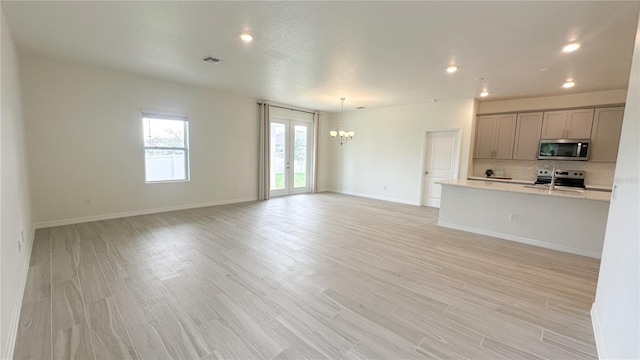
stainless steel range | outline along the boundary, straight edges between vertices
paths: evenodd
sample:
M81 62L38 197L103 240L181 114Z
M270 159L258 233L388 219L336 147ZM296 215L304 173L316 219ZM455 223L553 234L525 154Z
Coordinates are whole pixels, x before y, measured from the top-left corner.
M555 170L555 185L560 186L571 187L585 189L585 178L584 171L578 170ZM553 170L549 169L540 168L538 169L537 178L534 184L538 185L542 184L547 185L551 184L552 179L553 175Z

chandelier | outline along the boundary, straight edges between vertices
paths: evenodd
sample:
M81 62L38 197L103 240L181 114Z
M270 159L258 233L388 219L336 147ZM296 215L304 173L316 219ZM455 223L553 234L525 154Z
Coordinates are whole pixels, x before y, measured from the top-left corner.
M330 136L335 140L341 145L352 139L356 132L352 131L345 131L344 129L343 122L344 106L344 102L345 98L341 98L342 104L341 121L340 126L338 131L334 130L330 131Z

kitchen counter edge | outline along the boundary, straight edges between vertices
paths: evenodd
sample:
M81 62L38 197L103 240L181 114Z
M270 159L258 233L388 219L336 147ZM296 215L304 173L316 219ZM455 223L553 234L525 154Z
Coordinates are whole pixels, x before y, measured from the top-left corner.
M481 177L469 176L466 180L487 181L506 183L510 183L528 185L533 185L534 180L511 179L511 180ZM608 192L612 192L612 187L603 185L594 185L586 184L587 191L588 190L603 191Z
M531 194L538 195L590 200L601 201L610 201L611 193L605 191L587 190L583 192L557 191L559 190L551 192L545 189L526 188L525 185L531 185L531 183L525 183L509 181L479 180L472 179L470 180L455 179L437 182L438 184L445 185L483 189Z

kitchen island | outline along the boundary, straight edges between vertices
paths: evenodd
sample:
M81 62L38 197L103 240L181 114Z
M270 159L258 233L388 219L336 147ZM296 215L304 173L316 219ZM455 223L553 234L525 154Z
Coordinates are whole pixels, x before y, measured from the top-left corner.
M600 258L603 244L611 193L601 191L549 190L544 188L529 186L521 184L471 180L453 180L440 182L442 186L441 203L438 225L446 227L572 253L591 257Z

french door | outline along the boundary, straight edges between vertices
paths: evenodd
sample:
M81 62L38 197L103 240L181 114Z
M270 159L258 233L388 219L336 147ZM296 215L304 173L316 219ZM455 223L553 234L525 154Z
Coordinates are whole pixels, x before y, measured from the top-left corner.
M312 122L307 122L275 118L270 121L270 193L271 197L293 194L305 193L310 192L310 177L312 129Z

